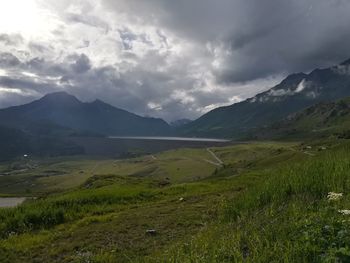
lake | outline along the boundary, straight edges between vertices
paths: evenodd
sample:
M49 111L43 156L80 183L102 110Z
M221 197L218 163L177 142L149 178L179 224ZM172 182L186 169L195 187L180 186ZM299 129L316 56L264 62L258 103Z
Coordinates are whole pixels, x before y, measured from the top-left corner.
M211 138L198 138L176 137L162 137L156 136L152 137L146 136L111 136L107 137L75 137L71 139L74 143L84 148L85 155L96 156L106 156L118 158L132 157L134 152L136 155L149 154L175 149L184 148L195 148L218 147L231 144L232 142L228 140Z
M134 140L156 140L167 141L181 141L200 142L229 142L229 140L212 138L203 138L183 137L164 137L154 136L156 137L148 136L145 137L141 136L110 136L107 138L115 139Z
M0 208L3 208L14 207L21 204L22 203L27 199L25 198L20 197L17 197L13 198L0 198Z

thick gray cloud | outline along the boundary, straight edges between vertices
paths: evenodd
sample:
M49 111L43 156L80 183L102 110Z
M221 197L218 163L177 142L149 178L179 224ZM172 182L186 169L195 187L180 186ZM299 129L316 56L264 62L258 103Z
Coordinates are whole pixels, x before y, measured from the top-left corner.
M8 67L14 67L19 65L20 64L20 60L17 57L10 53L6 52L2 53L0 53L0 66L3 67L7 68Z
M18 24L18 28L0 29L0 107L26 102L49 92L65 90L84 100L101 99L116 106L144 115L158 116L170 120L187 117L194 118L218 106L234 103L260 92L275 84L289 73L312 70L317 67L325 67L350 58L350 32L348 28L350 21L350 2L345 0L217 0L145 0L60 0L27 0L36 4L37 10L32 17L33 26L26 28L28 21Z
M8 34L0 34L0 42L4 43L6 45L11 45L13 46L18 45L18 44L23 42L23 39L21 35L17 34L10 35Z
M71 66L74 72L78 74L84 73L91 69L91 65L90 60L85 54L81 54L80 56L72 56L72 58L74 61Z
M350 32L348 28L350 21L350 2L342 0L264 0L222 0L218 1L204 0L182 0L176 1L154 0L147 1L129 0L121 0L117 1L105 0L105 4L116 11L131 14L142 23L151 23L169 30L198 43L205 43L210 45L214 54L218 56L218 68L213 70L219 81L232 83L233 82L247 81L276 74L299 71L308 70L314 67L329 65L340 61L349 56Z

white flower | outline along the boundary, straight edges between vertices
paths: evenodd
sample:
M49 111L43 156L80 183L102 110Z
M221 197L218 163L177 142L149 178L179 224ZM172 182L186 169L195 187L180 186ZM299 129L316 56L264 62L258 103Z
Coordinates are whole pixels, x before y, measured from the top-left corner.
M344 215L350 215L350 210L338 210L338 212Z
M341 193L329 192L327 196L327 199L332 201L339 200L343 195L343 193Z

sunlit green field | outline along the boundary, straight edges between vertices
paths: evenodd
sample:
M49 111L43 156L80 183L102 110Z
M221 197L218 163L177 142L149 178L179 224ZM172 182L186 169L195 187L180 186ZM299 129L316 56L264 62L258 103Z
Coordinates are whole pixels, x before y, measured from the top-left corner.
M76 187L82 184L89 178L95 175L116 175L125 176L144 177L161 180L167 179L173 183L189 182L199 180L209 176L221 166L216 164L217 160L205 149L181 149L133 159L120 160L114 159L101 159L81 157L37 159L23 159L1 164L0 171L0 194L8 194L30 196L34 196L52 192L58 192ZM283 146L288 152L290 147L297 147L291 143L288 144L261 143L257 144L244 144L227 147L217 148L210 148L227 164L236 164L264 159L266 154L274 151L278 151Z
M347 195L350 189L350 144L345 141L328 141L309 144L265 142L235 145L221 148L176 150L128 160L64 159L30 160L38 165L29 170L0 177L0 194L21 195L26 193L39 198L15 208L0 210L0 262L307 262L346 262L349 258L348 240L349 222L338 210L350 209L350 200ZM344 197L337 201L327 201L327 195L329 191L342 192ZM4 187L3 183L9 176L14 176L9 187ZM1 171L8 171L11 164L2 164ZM51 175L38 177L46 172L51 171ZM223 162L222 166L212 153ZM23 182L31 180L32 184L28 185Z

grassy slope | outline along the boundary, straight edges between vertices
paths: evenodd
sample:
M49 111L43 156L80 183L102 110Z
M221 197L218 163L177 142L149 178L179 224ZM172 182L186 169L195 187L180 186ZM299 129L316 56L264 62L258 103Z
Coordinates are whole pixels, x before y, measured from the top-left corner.
M350 98L346 98L335 102L323 103L317 104L297 113L294 114L285 119L274 124L254 132L254 135L259 138L284 138L282 139L291 138L326 138L332 135L342 135L347 137L350 129Z
M268 171L265 182L257 185L228 203L222 214L223 218L219 224L210 227L198 235L185 245L176 246L166 257L172 262L317 262L350 262L349 216L340 214L339 209L350 209L350 199L348 195L350 188L349 174L350 162L348 158L350 147L347 143L343 146L300 163L286 166ZM334 191L344 193L344 197L338 201L328 201L326 197L329 191Z
M350 163L347 157L350 150L349 146L336 146L323 152L304 152L303 147L296 144L267 142L212 149L225 163L225 167L219 168L204 161L205 158L212 158L206 150L182 150L167 152L156 156L116 162L111 160L103 161L97 176L91 177L80 187L23 205L18 208L0 210L0 262L7 262L149 262L240 262L244 259L248 262L311 262L344 257L348 254L347 242L348 220L336 211L347 206L350 202L347 196L338 202L330 203L324 198L330 190L349 193L348 173ZM157 235L145 235L146 229L157 229ZM158 184L168 177L171 185ZM190 169L188 158L192 160L194 169Z
M210 163L216 161L206 149L181 149L133 159L122 160L106 159L87 159L84 157L54 158L39 160L26 160L24 159L0 164L0 184L0 194L6 194L30 196L39 196L54 192L59 192L77 187L83 183L89 178L95 175L112 175L144 177L150 177L161 182L168 178L170 183L177 183L195 181L205 178L211 175L218 167ZM221 158L228 164L233 163L236 165L241 161L241 165L257 158L263 158L265 154L269 153L270 148L288 147L288 144L261 143L257 144L240 145L233 147L212 148L217 154Z
M140 176L151 176L160 180L169 178L174 182L193 180L209 176L215 169L216 167L204 160L211 160L212 158L206 150L200 149L183 149L175 151L166 152L153 156L147 156L134 159L125 160L101 159L85 159L85 157L54 158L42 160L21 160L13 162L3 163L0 167L0 185L0 194L34 195L33 196L41 195L48 192L57 192L76 187L92 176L97 175L115 174L124 176L131 175Z

